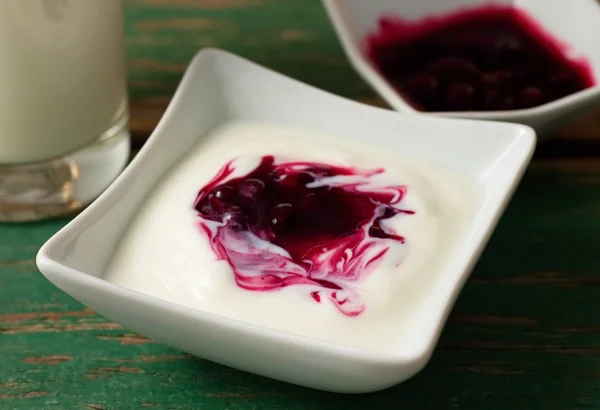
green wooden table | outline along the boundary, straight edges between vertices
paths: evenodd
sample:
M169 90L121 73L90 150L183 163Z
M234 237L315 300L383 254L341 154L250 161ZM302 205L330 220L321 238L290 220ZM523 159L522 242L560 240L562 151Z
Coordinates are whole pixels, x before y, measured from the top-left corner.
M600 408L600 159L600 132L596 113L565 129L555 141L541 148L453 310L431 362L422 373L400 386L371 395L347 396L312 391L247 374L194 358L138 335L82 306L45 280L35 267L34 260L38 247L69 219L17 225L0 225L0 409L263 409L361 409L371 405L379 409L538 409L563 410ZM223 47L328 90L360 100L381 103L349 67L317 0L137 0L127 2L128 44L133 115L132 126L139 145L160 116L189 59L198 48L209 45Z

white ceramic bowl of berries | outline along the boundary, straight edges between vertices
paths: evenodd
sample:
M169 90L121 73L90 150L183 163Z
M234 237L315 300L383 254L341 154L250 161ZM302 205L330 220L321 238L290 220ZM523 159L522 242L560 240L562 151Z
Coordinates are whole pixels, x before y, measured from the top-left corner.
M355 69L393 109L407 113L514 122L532 126L541 137L551 135L551 131L600 104L600 4L595 0L580 0L573 2L558 0L449 0L445 1L431 0L408 1L388 0L322 0L347 55Z
M98 199L46 242L37 255L37 265L48 280L80 302L129 329L193 355L240 370L307 387L342 393L364 393L388 388L413 376L428 363L453 304L470 274L531 159L537 138L529 126L485 121L406 115L341 98L284 76L222 50L204 49L194 57L160 123L128 167ZM344 150L353 144L364 144L354 160L372 159L376 164L396 163L405 159L443 167L476 189L476 194L468 198L469 210L463 214L451 206L444 221L460 222L460 237L452 236L452 248L440 268L418 274L415 286L402 286L401 298L374 321L365 320L370 330L346 339L338 326L361 326L349 317L336 314L330 322L322 315L309 317L312 330L322 327L342 342L332 342L330 338L307 336L306 329L295 333L284 329L291 320L285 312L295 305L283 296L278 311L267 314L267 327L241 316L230 317L214 309L214 301L223 301L220 284L234 285L232 270L216 268L211 246L203 239L196 243L197 223L195 208L196 190L206 184L196 179L214 159L217 171L224 165L219 158L248 154L247 144L230 144L231 140L222 140L227 149L208 149L191 172L178 173L165 185L174 191L154 191L197 145L208 144L208 132L230 121L250 121L305 130L310 135L331 135L330 144ZM131 245L136 246L129 268L141 274L132 278L133 288L112 280L107 274L121 250ZM155 227L156 233L133 238L126 235L148 204L149 197L161 198L158 215L152 211L140 226ZM328 307L303 290L302 309ZM198 300L213 300L202 307L186 304L207 284L208 292ZM448 242L426 235L426 244L440 243L432 249L439 256ZM444 189L430 198L445 198L446 189L453 192L462 184L433 184ZM376 349L357 347L354 339L363 339L386 346ZM280 142L268 149L303 151ZM183 265L191 266L191 282L182 279ZM249 295L234 287L237 305ZM158 294L142 291L150 282L157 283ZM252 304L246 303L237 313L255 313ZM391 337L375 339L373 329L389 333ZM209 256L203 262L189 257L207 252ZM174 298L165 298L162 290L175 290ZM329 151L321 145L314 150L325 156ZM400 284L408 283L409 276L399 275ZM149 253L147 244L164 250ZM427 178L417 186L433 186ZM166 275L154 282L158 270ZM229 306L234 298L225 298L224 306ZM217 294L216 298L204 298L208 294Z

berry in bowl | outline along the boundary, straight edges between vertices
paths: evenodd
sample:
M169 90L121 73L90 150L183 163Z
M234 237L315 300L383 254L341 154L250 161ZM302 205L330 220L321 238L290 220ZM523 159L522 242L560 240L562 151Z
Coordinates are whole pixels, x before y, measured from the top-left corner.
M219 50L204 49L194 58L156 130L124 172L96 201L45 243L37 255L38 268L51 282L94 310L141 334L207 360L279 380L328 391L353 393L377 391L404 381L426 366L449 312L529 162L535 145L535 132L525 125L408 115L353 102L297 82L241 58Z
M366 309L357 292L352 290L352 283L359 281L373 270L388 253L396 252L395 260L398 264L403 250L391 248L389 242L405 243L405 237L381 227L398 215L413 215L415 211L400 206L408 188L401 185L380 185L375 190L376 177L386 172L383 168L362 171L343 166L312 162L288 162L269 155L252 159L259 165L247 174L231 179L237 161L229 161L199 193L194 206L202 220L199 224L217 258L228 262L238 285L245 289L257 291L269 291L302 284L316 303L328 298L344 316L358 316Z
M558 1L510 1L456 0L440 2L434 0L412 1L377 0L366 2L355 0L323 0L345 50L357 70L392 107L400 111L446 116L518 122L532 126L540 133L545 133L600 103L600 52L597 42L600 37L600 5L594 0L583 0L573 5Z

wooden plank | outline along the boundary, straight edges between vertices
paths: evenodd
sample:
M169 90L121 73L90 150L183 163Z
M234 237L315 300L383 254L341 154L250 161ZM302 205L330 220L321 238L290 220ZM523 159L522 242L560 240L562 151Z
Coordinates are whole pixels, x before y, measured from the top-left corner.
M600 330L596 309L600 295L600 260L597 256L600 223L600 160L538 160L529 170L455 306L430 364L423 372L406 383L374 395L348 396L322 393L265 379L197 359L138 335L86 308L54 287L38 273L34 263L35 252L46 239L67 222L67 218L38 224L0 225L0 373L0 408L99 409L157 408L162 409L282 409L362 409L371 404L378 408L493 410L595 409L600 407Z

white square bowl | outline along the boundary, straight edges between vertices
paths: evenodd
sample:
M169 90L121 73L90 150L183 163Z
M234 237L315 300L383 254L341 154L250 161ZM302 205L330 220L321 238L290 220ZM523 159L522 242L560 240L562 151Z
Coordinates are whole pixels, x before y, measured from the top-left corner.
M394 109L405 113L513 122L524 124L533 127L541 140L551 135L552 131L572 119L600 105L600 4L595 0L579 0L570 2L561 0L460 0L323 0L324 5L345 52L354 68L373 89ZM500 111L432 112L420 111L411 106L381 74L366 54L366 39L368 35L378 30L380 17L396 16L408 20L416 20L435 15L442 15L461 9L485 5L490 3L514 6L521 9L531 17L548 33L569 48L569 57L587 58L597 85L543 105L527 109Z
M405 115L351 101L308 86L223 51L204 48L191 62L167 110L148 141L119 178L90 206L47 241L39 251L37 261L40 271L55 285L85 305L137 332L191 354L232 367L299 385L330 391L352 393L376 391L397 384L418 372L427 362L454 301L488 239L530 159L535 143L535 134L531 128L522 125ZM259 120L333 134L418 158L424 158L446 166L479 184L482 193L467 236L438 277L415 310L424 309L428 321L414 324L415 343L405 343L385 354L358 350L267 329L168 302L118 286L103 279L103 272L121 238L142 202L162 176L177 164L208 130L228 120Z

